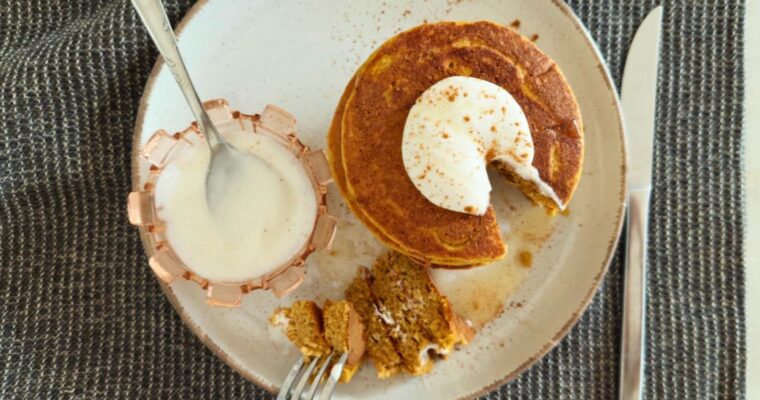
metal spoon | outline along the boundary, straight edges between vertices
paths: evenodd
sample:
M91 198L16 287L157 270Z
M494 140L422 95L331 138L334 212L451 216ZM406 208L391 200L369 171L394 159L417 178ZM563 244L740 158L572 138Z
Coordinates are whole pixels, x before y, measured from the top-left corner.
M229 144L220 134L211 121L202 104L188 73L177 46L177 42L161 0L130 0L136 10L172 74L187 102L210 149L210 157L206 180L206 195L210 208L214 210L211 194L217 194L226 189L228 181L227 177L234 172L239 161L247 156Z

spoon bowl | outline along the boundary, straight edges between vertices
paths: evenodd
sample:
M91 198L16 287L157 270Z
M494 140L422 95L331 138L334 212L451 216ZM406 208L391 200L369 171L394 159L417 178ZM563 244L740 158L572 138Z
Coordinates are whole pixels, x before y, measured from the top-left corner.
M252 155L246 154L238 150L233 146L228 144L219 144L210 149L210 156L208 169L206 177L206 197L209 208L214 215L217 215L216 211L220 202L219 199L223 199L228 191L232 190L240 184L253 184L253 182L238 182L236 171L240 171L243 163L245 162L244 157L255 157Z

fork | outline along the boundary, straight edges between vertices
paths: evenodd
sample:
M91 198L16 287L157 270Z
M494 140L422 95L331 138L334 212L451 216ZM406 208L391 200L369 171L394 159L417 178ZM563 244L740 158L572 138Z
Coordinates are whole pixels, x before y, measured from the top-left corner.
M341 375L349 353L343 353L333 352L326 356L316 357L309 361L303 356L294 364L284 381L276 400L329 400L338 381ZM340 355L337 362L332 365L327 379L323 379L326 371L335 355ZM323 361L318 371L313 376L312 372L319 363ZM310 379L312 379L311 384L307 391L304 394L304 390Z

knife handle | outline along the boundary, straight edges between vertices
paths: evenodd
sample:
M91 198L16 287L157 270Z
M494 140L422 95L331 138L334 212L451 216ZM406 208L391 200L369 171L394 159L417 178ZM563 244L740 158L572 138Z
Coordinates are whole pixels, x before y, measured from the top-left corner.
M629 196L627 234L627 244L625 270L621 359L620 386L619 399L624 400L641 400L643 395L644 361L645 354L646 298L647 245L648 215L650 193L651 189L647 187L638 189L631 189Z

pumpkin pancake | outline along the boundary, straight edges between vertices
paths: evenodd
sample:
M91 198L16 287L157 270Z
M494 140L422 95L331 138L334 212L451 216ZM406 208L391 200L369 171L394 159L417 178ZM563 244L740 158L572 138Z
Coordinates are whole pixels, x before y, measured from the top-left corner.
M444 22L419 26L391 38L372 54L348 84L336 111L329 135L330 160L335 179L348 205L379 239L391 248L425 262L447 266L466 266L489 262L504 256L506 252L492 206L481 216L451 211L434 205L420 193L409 178L403 163L401 147L404 126L410 109L421 94L433 84L449 76L469 76L489 81L507 90L520 105L528 121L535 150L533 164L540 176L565 204L570 200L580 177L583 149L581 116L573 94L557 65L531 42L509 28L489 22L463 23ZM542 195L530 184L501 166L495 166L534 202L555 213L559 206Z

